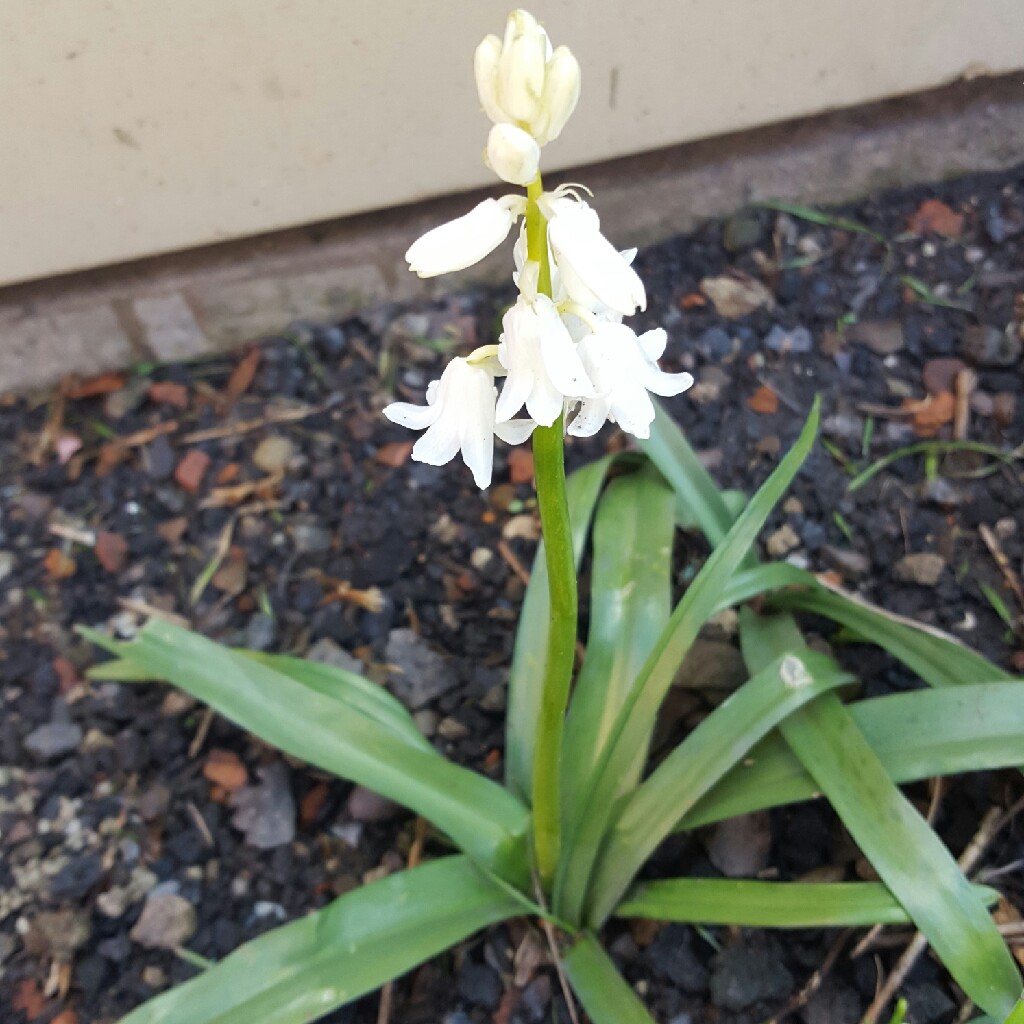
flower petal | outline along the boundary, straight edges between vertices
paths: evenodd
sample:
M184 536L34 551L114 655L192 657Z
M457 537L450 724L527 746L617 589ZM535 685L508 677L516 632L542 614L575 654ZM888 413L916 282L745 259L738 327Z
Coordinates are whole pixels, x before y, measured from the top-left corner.
M412 451L412 458L417 461L436 466L447 464L459 450L461 441L458 421L455 416L447 415L439 418L416 442Z
M404 427L417 430L425 429L432 425L438 417L439 411L435 406L429 405L421 406L410 403L398 402L390 404L383 409L383 415L392 422Z
M454 220L436 227L419 238L408 250L405 257L412 271L425 278L464 269L478 262L496 248L507 236L518 214L517 210L519 197L508 197L502 201L490 198L481 202L468 213Z
M558 390L567 398L582 398L594 394L594 387L584 367L571 336L552 301L545 296L539 296L534 308L537 312L541 353L547 375Z
M475 51L474 60L474 71L479 98L486 114L495 123L508 122L512 120L499 104L497 96L497 79L502 47L502 41L496 36L490 33L481 42Z
M610 407L608 400L605 396L599 396L583 402L577 414L568 427L568 433L573 436L584 437L590 437L597 433L607 420L609 415Z
M514 419L506 422L498 422L495 426L495 435L510 445L517 445L527 440L537 426L536 422L531 419Z

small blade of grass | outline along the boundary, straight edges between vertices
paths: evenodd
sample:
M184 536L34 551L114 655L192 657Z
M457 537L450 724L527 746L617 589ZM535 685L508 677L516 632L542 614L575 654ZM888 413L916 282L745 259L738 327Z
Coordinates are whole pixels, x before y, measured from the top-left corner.
M988 584L980 581L979 586L982 592L996 613L1004 623L1012 630L1015 628L1014 618L1008 607L1002 598L996 590Z
M910 275L902 275L900 281L907 287L922 301L928 304L945 308L949 308L973 314L973 309L965 305L946 298L934 292L925 282L918 278Z
M874 239L887 248L890 244L885 236L861 223L846 217L831 215L817 209L786 201L764 201L756 204L760 207L777 211L822 226L865 235Z
M1024 444L1008 451L983 443L964 441L927 441L913 444L897 450L877 460L848 483L848 492L854 492L862 487L877 474L899 460L916 455L932 453L942 455L960 451L978 453L1009 464L1024 457Z

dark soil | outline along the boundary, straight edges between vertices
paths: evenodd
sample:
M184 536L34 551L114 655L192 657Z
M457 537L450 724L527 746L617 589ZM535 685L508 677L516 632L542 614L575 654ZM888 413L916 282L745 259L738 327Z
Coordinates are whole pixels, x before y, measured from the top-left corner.
M180 912L156 939L181 926L190 951L215 960L262 931L406 863L415 824L405 813L280 755L163 686L86 685L82 675L97 653L71 632L79 622L131 637L149 606L186 618L195 628L230 643L362 660L371 676L388 683L388 644L412 628L414 645L442 654L444 692L414 696L420 725L447 755L496 777L502 772L504 684L523 587L515 562L530 566L537 528L528 460L499 445L493 488L480 494L461 463L436 470L407 460L411 436L378 415L390 392L418 401L449 355L489 341L509 290L472 289L416 306L379 308L331 327L297 324L260 347L248 385L235 357L186 366L141 367L94 397L9 398L0 409L0 634L3 711L0 732L0 1020L100 1024L197 970L171 951L145 948L130 935L153 891ZM1024 673L1021 635L1008 626L1023 612L1008 581L1021 576L1024 538L1022 466L975 454L902 458L852 494L850 475L934 429L948 439L955 372L970 367L977 379L961 434L1006 450L1024 440L1020 329L1024 313L1024 171L880 196L837 212L871 230L870 235L756 208L641 252L637 264L652 301L636 324L669 329L666 369L692 369L698 386L667 404L722 485L753 491L793 441L817 392L824 399L825 435L763 536L770 547L893 610L952 632L1003 666ZM817 994L799 1008L792 1001L825 960L838 934L707 931L644 924L609 929L613 954L661 1022L756 1022L787 1009L807 1024L857 1021L908 936L852 961L847 941ZM566 1021L551 967L523 968L538 935L517 921L482 935L396 984L391 1022ZM651 870L715 874L731 846L764 878L870 876L827 807L810 803L773 812L769 821L665 844ZM961 777L937 801L937 828L958 854L991 806L1009 807L1021 794L1020 776L1009 772ZM903 986L917 1024L953 1020L963 999L935 960L923 958ZM1001 832L983 863L1012 904L1024 910L1024 825L1019 818ZM727 321L701 291L700 281L736 271L764 284L773 304ZM871 695L916 684L909 674L869 647L838 648ZM263 781L257 795L273 804L287 827L276 837L234 824L231 792ZM705 714L712 695L673 699L667 735ZM626 441L610 428L588 444L568 443L573 466ZM680 589L707 550L698 537L684 536L677 547ZM328 1019L376 1021L376 994ZM1003 571L980 537L987 526L1007 559ZM885 413L929 394L938 396L902 415ZM932 793L923 783L909 791L926 806ZM190 441L192 432L221 429L221 436ZM904 555L934 553L929 565ZM950 208L921 207L936 196Z

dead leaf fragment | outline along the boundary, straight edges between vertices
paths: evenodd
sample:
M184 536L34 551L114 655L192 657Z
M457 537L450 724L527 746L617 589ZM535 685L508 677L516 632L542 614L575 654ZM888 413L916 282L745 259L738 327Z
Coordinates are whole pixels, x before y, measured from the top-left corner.
M157 525L156 531L160 537L168 543L175 544L179 542L186 531L188 527L188 519L183 516L168 520Z
M102 530L98 535L94 549L97 559L106 571L112 573L119 573L124 566L129 552L129 547L125 538L118 534Z
M414 441L391 442L380 447L375 454L374 458L377 463L392 468L399 468L409 459L414 445Z
M773 414L777 412L779 404L778 396L768 385L762 385L747 400L747 405L755 412L761 414Z
M951 208L945 203L937 199L929 199L924 201L910 218L908 224L910 230L916 234L935 233L954 238L960 236L963 226L964 216Z
M215 748L209 752L203 766L203 774L206 779L228 791L235 791L247 785L249 780L247 771L244 765L236 754L230 751Z
M53 579L59 580L69 578L75 574L77 566L75 561L58 548L48 550L43 562L44 568L49 576Z
M508 457L510 476L510 483L515 484L528 483L534 477L534 460L532 452L526 448L515 447L511 450Z
M915 435L922 437L933 437L944 424L952 422L956 409L956 398L947 390L919 401L911 400L904 400L903 409L911 414Z
M746 315L759 308L773 308L775 304L772 294L761 282L747 275L738 273L731 276L722 276L703 279L700 283L700 291L711 300L719 314L728 319L736 319Z

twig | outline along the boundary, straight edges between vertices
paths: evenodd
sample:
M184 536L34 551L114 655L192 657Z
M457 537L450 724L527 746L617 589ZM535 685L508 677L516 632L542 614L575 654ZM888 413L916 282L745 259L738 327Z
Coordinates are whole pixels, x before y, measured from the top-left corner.
M893 997L927 946L927 939L922 932L917 932L889 975L881 985L875 997L861 1020L861 1024L875 1024L882 1012ZM970 872L1000 829L1013 817L1024 803L1024 797L1005 814L995 807L986 812L976 833L957 861L959 867L965 875Z
M94 547L96 542L96 532L56 522L49 524L48 529L50 533L62 539L89 547Z
M114 439L110 443L117 447L125 448L136 447L152 442L156 437L175 432L180 424L175 420L168 420L143 429L127 436Z
M529 584L531 576L529 572L505 540L500 539L497 546L499 553L506 562L517 577L525 586Z
M189 620L175 613L162 609L147 602L140 598L128 598L120 597L116 600L121 608L147 618L157 618L183 628L190 628Z
M214 712L212 708L207 707L204 711L196 733L189 748L188 755L191 758L195 758L202 748L212 723Z
M428 825L427 821L422 817L417 817L415 824L414 838L407 859L407 868L411 869L416 867L420 863ZM388 1024L391 1012L394 990L394 979L387 982L382 988L378 1007L377 1024Z
M814 994L818 991L824 981L835 965L842 950L852 933L852 929L846 929L838 937L830 949L821 965L814 973L800 991L793 996L785 1008L768 1020L765 1024L777 1024L781 1021L806 1005Z
M953 437L958 440L965 440L968 432L970 409L970 399L978 381L976 374L970 369L964 369L955 376L955 407L953 425Z
M1024 590L1019 580L993 531L985 524L980 524L979 533L1007 583L1014 594L1022 610L1024 610Z
M250 432L270 425L299 421L326 410L336 403L329 401L315 406L303 406L299 408L272 410L256 419L224 424L220 426L192 432L181 437L181 444L193 444L206 441L221 439L236 435Z
M207 847L212 849L216 845L208 825L197 807L193 801L189 800L186 804L187 809L203 839Z
M561 989L572 1024L579 1024L579 1019L572 991L562 965L562 961L553 927L547 916L548 909L545 898L544 892L535 868L532 871L536 902L545 914L539 919L547 941Z

